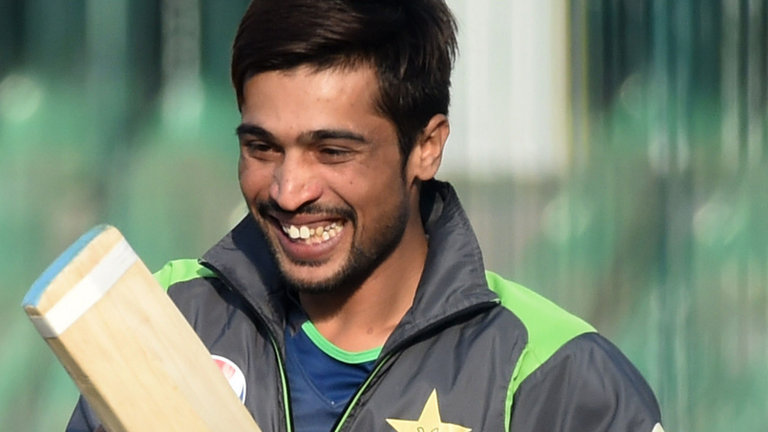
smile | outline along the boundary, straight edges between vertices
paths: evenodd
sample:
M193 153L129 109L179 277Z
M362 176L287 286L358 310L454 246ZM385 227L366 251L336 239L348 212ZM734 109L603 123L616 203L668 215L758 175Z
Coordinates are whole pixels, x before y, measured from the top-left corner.
M310 227L306 225L302 225L298 226L294 225L280 225L283 231L293 242L301 242L305 244L319 244L330 240L339 235L343 229L343 223L339 222L334 222L324 226Z

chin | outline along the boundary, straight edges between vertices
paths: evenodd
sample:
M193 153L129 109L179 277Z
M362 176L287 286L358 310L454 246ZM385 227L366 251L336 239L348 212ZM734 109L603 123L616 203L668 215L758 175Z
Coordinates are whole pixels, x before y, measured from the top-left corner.
M334 292L341 285L344 278L342 270L334 271L328 267L330 263L296 263L289 260L285 257L281 257L278 261L281 275L283 280L289 287L297 292L311 294L325 294Z
M291 276L283 273L283 278L289 288L301 294L318 295L322 295L338 293L347 291L344 288L346 284L343 284L338 280L334 278L327 278L323 279L317 278L300 278Z
M288 269L282 262L280 266L282 278L289 288L301 294L316 295L326 295L330 294L339 295L348 295L354 292L364 281L370 275L370 271L362 271L348 262L334 271L329 267L321 270L322 265L314 267L308 266L300 266L300 269L296 269L296 264L289 265L295 268Z

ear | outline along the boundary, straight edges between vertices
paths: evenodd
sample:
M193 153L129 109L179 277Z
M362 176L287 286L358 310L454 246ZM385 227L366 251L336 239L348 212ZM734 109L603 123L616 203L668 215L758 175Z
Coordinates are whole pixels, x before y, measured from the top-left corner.
M448 119L444 114L435 114L430 120L420 136L417 139L409 157L408 163L412 176L422 181L430 180L435 176L440 165L445 144L450 132L450 127Z

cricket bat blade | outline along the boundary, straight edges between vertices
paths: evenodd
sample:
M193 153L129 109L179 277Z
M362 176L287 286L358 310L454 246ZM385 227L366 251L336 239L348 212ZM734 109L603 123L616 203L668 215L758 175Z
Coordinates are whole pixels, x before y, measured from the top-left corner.
M66 250L34 283L25 297L22 305L30 319L74 381L109 432L162 430L181 431L259 431L258 426L231 388L205 346L141 260L116 228L101 224L92 229Z

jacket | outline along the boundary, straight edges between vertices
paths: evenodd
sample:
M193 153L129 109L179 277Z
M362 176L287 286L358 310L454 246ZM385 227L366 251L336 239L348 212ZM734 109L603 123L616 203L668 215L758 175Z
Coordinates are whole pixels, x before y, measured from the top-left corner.
M618 349L583 321L527 289L484 270L480 247L453 188L445 182L429 181L422 188L422 213L429 240L428 256L413 305L387 340L372 372L349 402L334 431L520 431L617 431L661 432L659 409L653 394L639 373ZM242 384L233 384L263 432L292 430L289 391L285 369L284 333L288 296L278 281L278 274L262 233L249 215L198 261L173 261L155 275L214 356L231 361L243 373ZM90 430L97 421L82 401L77 407L68 430Z

